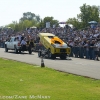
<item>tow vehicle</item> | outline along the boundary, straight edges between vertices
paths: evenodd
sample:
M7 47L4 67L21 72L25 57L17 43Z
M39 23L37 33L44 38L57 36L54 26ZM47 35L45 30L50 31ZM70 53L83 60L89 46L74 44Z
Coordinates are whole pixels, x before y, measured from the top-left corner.
M17 55L18 52L21 53L21 51L28 51L30 55L32 52L32 48L33 48L32 44L33 44L30 40L30 44L28 41L24 48L23 47L21 44L22 43L15 38L17 37L11 37L10 39L5 42L5 52L8 52L8 50L14 50L14 51Z

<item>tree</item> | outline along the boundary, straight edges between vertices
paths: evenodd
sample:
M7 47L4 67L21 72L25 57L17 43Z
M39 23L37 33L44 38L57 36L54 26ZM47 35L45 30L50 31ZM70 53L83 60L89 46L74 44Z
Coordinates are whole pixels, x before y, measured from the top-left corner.
M36 26L37 25L37 21L32 20L34 21L27 20L23 20L25 21L20 21L19 23L14 21L10 24L6 26L9 27L10 27L16 31L20 31L24 30L29 27Z
M33 26L33 22L29 20L24 20L24 21L19 23L19 26L23 28L20 28L23 30L29 27L32 27Z
M78 20L78 19L74 17L75 18L70 18L67 20L67 24L72 24L75 28L80 29L84 26L82 25L83 23Z
M27 13L23 13L23 17L19 19L21 20L20 21L28 20L32 20L30 21L34 20L38 22L40 22L40 16L38 15L34 15L36 14L29 12L25 12Z
M36 26L39 28L44 28L44 24L42 18L40 22L40 24L39 22Z
M80 11L82 12L78 15L77 14L78 19L79 19L83 22L83 26L86 27L87 26L89 21L93 21L94 20L98 22L99 20L99 11L97 6L92 6L84 4L82 4L84 5L80 7Z
M52 26L54 25L58 26L58 20L54 20L54 18L52 17L46 17L42 20L41 21L38 25L39 28L42 28L40 27L45 28L46 26L46 22L50 22L50 27L54 27Z
M40 22L40 16L38 15L34 15L36 14L29 12L25 12L27 13L23 13L23 17L19 19L19 22L14 21L10 24L6 26L13 28L15 31L20 31L25 30L25 29L30 27L37 26Z
M84 5L80 7L80 9L81 13L77 15L77 18L69 18L67 21L67 23L74 25L76 28L81 29L79 28L84 28L88 26L88 22L93 21L95 21L100 22L100 20L99 16L100 10L98 6L92 6L84 4L82 4Z

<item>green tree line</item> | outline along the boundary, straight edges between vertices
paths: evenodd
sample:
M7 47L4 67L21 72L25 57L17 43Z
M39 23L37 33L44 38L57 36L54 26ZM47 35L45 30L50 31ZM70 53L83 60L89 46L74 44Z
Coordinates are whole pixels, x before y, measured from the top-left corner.
M26 12L22 14L24 15L19 19L19 22L14 21L11 23L7 25L6 26L6 27L10 27L16 31L21 31L26 29L26 28L35 26L39 28L45 28L46 26L46 22L50 22L50 26L53 27L53 25L58 26L59 26L59 21L54 19L52 16L48 16L43 19L40 18L40 16L30 12ZM100 18L99 14L100 16L100 11L99 7L94 5L92 6L84 4L81 6L80 7L80 12L82 13L78 14L77 13L77 18L73 17L75 18L69 18L66 22L66 24L71 24L78 29L80 29L88 26L89 25L88 22L91 21L95 21L100 22Z

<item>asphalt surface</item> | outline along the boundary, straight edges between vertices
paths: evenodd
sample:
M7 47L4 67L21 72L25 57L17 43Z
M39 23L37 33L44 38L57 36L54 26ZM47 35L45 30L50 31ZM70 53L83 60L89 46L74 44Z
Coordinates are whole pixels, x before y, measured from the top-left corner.
M44 58L44 63L46 67L47 67L61 71L70 73L83 76L97 79L100 79L100 61L89 60L85 59L75 58L70 58L73 60L60 60L59 58L55 60L45 59ZM1 57L5 58L19 61L31 64L33 64L41 66L41 58L38 58L38 57L37 53L33 52L30 56L28 53L29 52L25 52L21 54L16 54L11 50L9 50L7 54L4 49L5 48L0 48L0 57Z

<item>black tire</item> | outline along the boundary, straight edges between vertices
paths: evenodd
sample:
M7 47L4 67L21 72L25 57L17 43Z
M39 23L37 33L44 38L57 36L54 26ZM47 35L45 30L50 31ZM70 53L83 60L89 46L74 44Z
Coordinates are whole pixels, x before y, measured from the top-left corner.
M21 49L19 49L19 53L21 54Z
M65 55L62 55L61 54L60 59L65 60L66 58L66 56Z
M38 51L38 57L41 57L41 51Z
M8 49L6 45L5 46L5 52L8 52Z
M29 54L32 54L32 51L30 46L29 49Z
M14 50L14 51L17 55L18 54L18 50L15 45Z
M32 54L32 52L33 51L29 50L29 54Z
M56 57L54 53L53 55L50 51L50 49L48 53L48 58L51 59L56 59Z
M52 54L49 50L48 57L50 60L52 58Z

